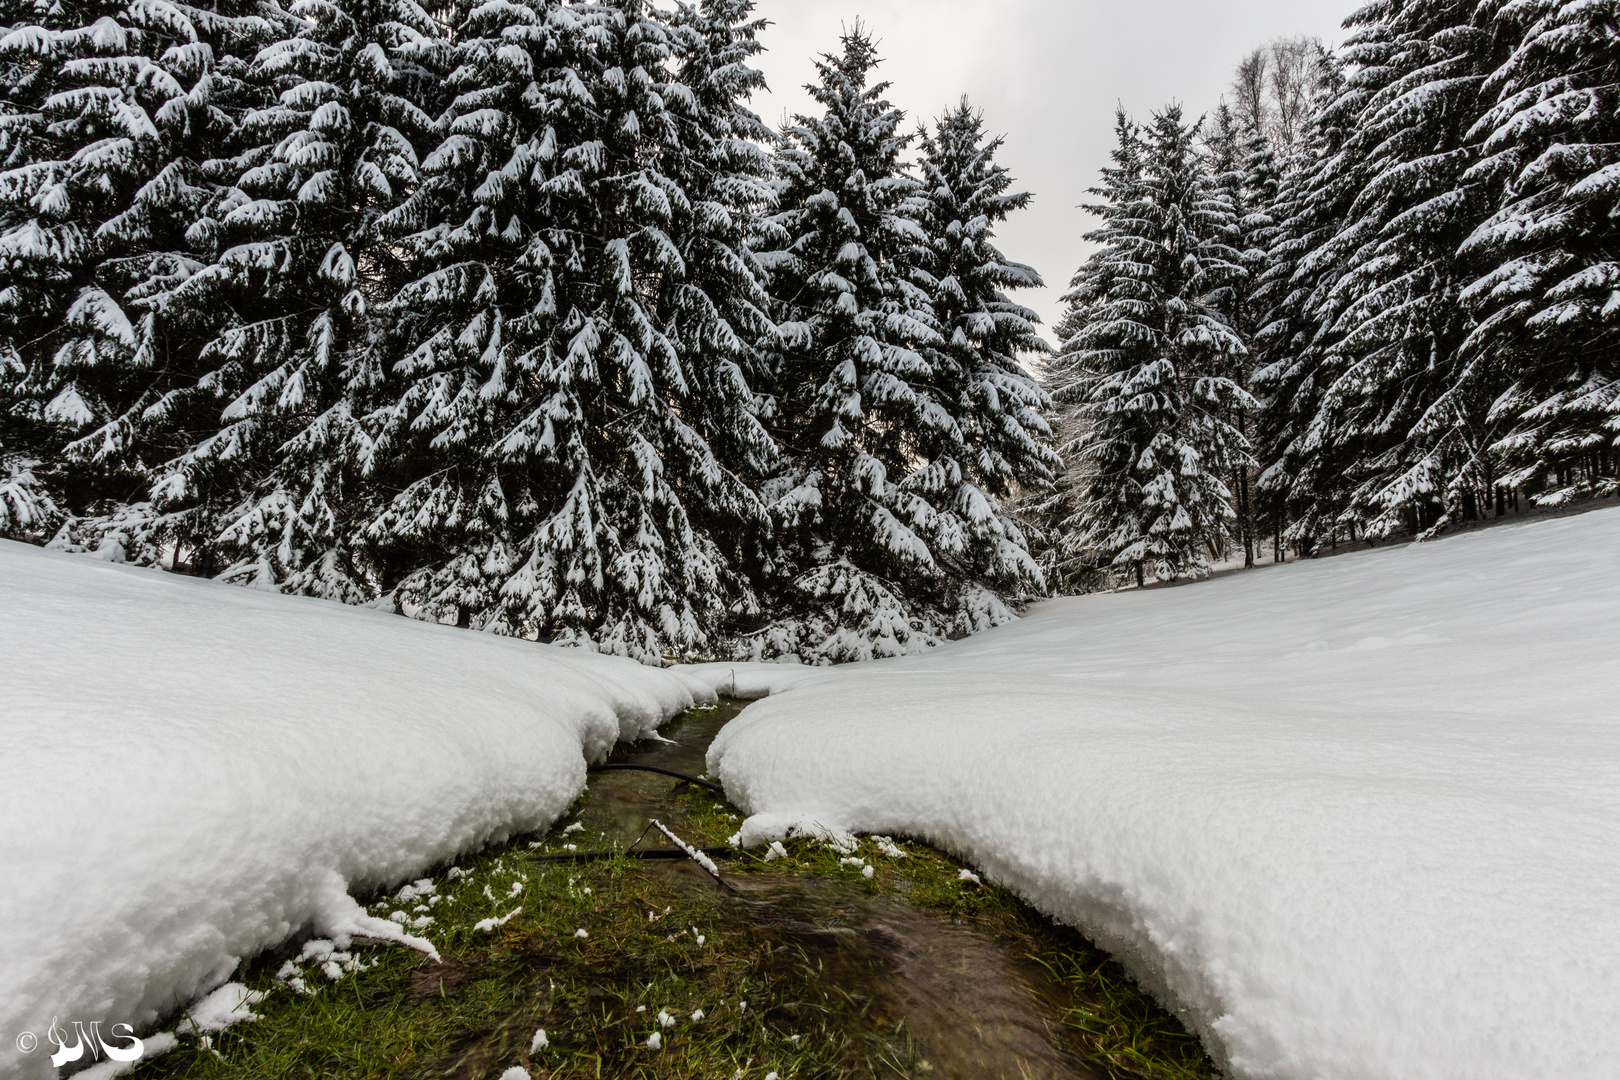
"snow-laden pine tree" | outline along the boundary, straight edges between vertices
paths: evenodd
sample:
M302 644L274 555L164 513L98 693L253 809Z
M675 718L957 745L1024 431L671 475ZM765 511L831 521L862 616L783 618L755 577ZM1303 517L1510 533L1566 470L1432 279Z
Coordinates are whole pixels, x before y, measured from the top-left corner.
M1248 349L1264 319L1264 306L1258 295L1259 282L1267 266L1269 247L1277 231L1271 212L1276 201L1281 177L1272 143L1260 129L1240 122L1238 114L1223 103L1208 121L1204 133L1209 171L1221 196L1232 209L1232 222L1226 234L1243 272L1210 297L1234 332ZM1247 455L1236 462L1236 472L1227 479L1233 492L1240 541L1244 549L1246 567L1254 566L1256 551L1253 463ZM1251 352L1230 355L1231 364L1223 374L1241 386L1250 382ZM1240 408L1228 420L1249 440L1255 419L1249 408Z
M200 419L183 398L198 374L196 330L186 315L167 304L167 292L203 266L184 233L212 191L207 162L234 137L236 115L258 98L240 57L251 54L283 18L273 5L252 0L203 6L181 3L18 3L7 6L9 28L0 39L0 71L8 88L0 108L0 372L0 439L1 531L35 538L61 524L58 547L98 550L106 558L158 559L172 524L159 519L145 500L151 469L184 449Z
M1335 289L1334 328L1343 334L1336 347L1345 357L1344 369L1324 394L1321 421L1329 437L1355 443L1351 511L1375 538L1405 526L1433 532L1450 522L1478 516L1478 495L1489 487L1490 384L1465 375L1459 351L1472 321L1460 294L1470 279L1457 250L1489 212L1484 190L1465 177L1477 154L1470 132L1481 113L1480 85L1492 66L1493 40L1487 29L1474 23L1475 0L1387 0L1364 7L1349 23L1362 28L1377 57L1357 58L1353 36L1350 57L1361 69L1351 81L1367 98L1345 152L1364 164L1370 176L1351 209L1343 231L1356 249Z
M217 548L227 580L354 603L375 596L374 574L360 532L378 497L362 476L372 442L361 420L386 374L374 308L392 294L409 266L377 231L378 218L405 198L417 183L418 149L431 130L438 25L410 0L301 0L290 8L298 22L254 57L252 76L272 91L271 103L244 116L234 157L214 163L223 185L188 231L188 240L210 263L171 290L164 303L209 324L214 333L200 354L208 369L195 393L210 405L216 422L196 443L166 466L153 488L161 506L190 517L192 534Z
M995 159L1005 140L985 135L983 114L964 101L938 119L921 140L919 165L927 207L922 219L928 238L923 283L931 281L932 307L943 344L923 350L932 368L928 391L950 422L929 424L913 434L916 465L902 486L927 500L936 518L927 536L948 578L940 600L954 636L975 633L1011 619L1007 599L1045 591L1045 581L1032 559L1026 529L1003 506L1015 493L1047 491L1061 462L1051 447L1052 430L1044 415L1052 403L1019 358L1044 356L1051 348L1037 335L1038 315L1008 297L1011 290L1041 287L1041 278L1031 267L1010 261L995 244L995 228L1032 201L1031 194L1014 192L1010 172Z
M1620 232L1614 223L1620 214L1620 30L1613 5L1534 0L1499 5L1488 31L1518 46L1484 84L1491 106L1474 130L1485 154L1469 178L1501 193L1498 212L1468 237L1462 251L1482 272L1463 294L1480 319L1463 349L1467 372L1493 390L1497 379L1508 383L1491 408L1489 419L1498 430L1494 449L1507 468L1494 482L1502 488L1528 488L1544 506L1617 490L1615 446L1620 445Z
M672 156L666 171L683 189L694 210L673 235L686 265L685 275L666 277L659 308L686 366L691 389L678 406L684 422L704 440L700 453L677 452L701 483L692 485L688 509L696 524L723 552L721 595L727 604L725 637L744 623L757 623L761 608L748 566L769 546L773 524L758 489L777 464L779 447L767 424L770 401L755 389L769 384L769 370L760 345L774 328L765 272L754 253L766 214L775 209L774 167L769 153L772 132L747 106L748 98L765 87L764 74L751 65L764 48L758 37L767 24L754 17L754 0L707 0L675 11L678 81L693 92L696 108L682 119L683 153Z
M1052 423L1061 463L1051 494L1031 498L1023 511L1040 529L1039 560L1051 588L1063 595L1112 586L1115 576L1110 557L1102 556L1088 540L1080 513L1096 473L1093 464L1082 455L1084 435L1093 427L1087 416L1080 375L1075 366L1075 355L1066 349L1044 363L1041 382L1053 400ZM1088 310L1075 301L1081 288L1101 297L1121 278L1131 263L1112 244L1118 219L1138 200L1142 178L1143 148L1139 126L1120 109L1115 114L1115 146L1111 153L1111 164L1101 169L1099 186L1089 190L1099 201L1090 210L1102 219L1102 225L1087 238L1103 247L1079 268L1068 285L1067 310L1055 329L1060 344L1071 342L1083 327Z
M573 643L650 662L703 651L729 608L754 609L720 546L761 531L765 515L746 473L766 466L774 451L747 376L757 364L750 342L771 327L748 239L755 216L770 199L767 160L752 143L763 133L744 104L760 79L746 64L758 49L747 3L711 3L669 19L638 0L584 4L514 3L476 7L459 32L444 139L423 162L425 183L386 223L425 268L390 304L399 361L393 402L379 413L379 457L403 489L371 524L391 586L403 610L503 633Z
M1323 396L1343 367L1333 315L1345 302L1333 291L1357 249L1355 236L1343 230L1353 204L1369 177L1365 162L1345 150L1366 98L1360 86L1348 85L1337 57L1331 59L1298 153L1286 169L1271 213L1276 224L1269 238L1267 262L1255 286L1255 300L1265 313L1253 338L1251 388L1261 402L1255 429L1257 517L1272 537L1279 560L1286 543L1306 548L1311 540L1355 520L1346 516L1352 486L1348 474L1353 448L1320 422Z
M943 514L934 499L966 480L925 455L956 438L955 403L938 399L929 352L946 346L930 304L936 281L926 268L932 256L921 220L930 210L921 186L903 167L903 114L884 99L889 83L871 81L878 59L870 34L859 26L843 37L843 52L817 60L818 79L809 89L822 114L794 117L777 151L781 208L771 220L776 248L763 255L777 300L779 327L770 341L774 427L783 449L783 465L764 489L777 524L777 544L765 565L766 607L780 616L747 644L756 655L786 655L821 664L915 653L940 640L951 628L939 597L959 576L945 560L970 547L957 531L963 518L994 528L995 509L988 503Z
M1255 403L1227 373L1246 348L1217 308L1218 296L1244 274L1229 240L1234 214L1195 146L1196 131L1174 106L1158 114L1143 132L1120 117L1120 145L1094 211L1104 224L1088 238L1100 246L1077 275L1065 326L1073 331L1052 371L1060 395L1078 401L1082 429L1075 451L1089 472L1073 526L1100 561L1144 581L1148 570L1161 580L1202 575L1230 537L1235 521L1230 490L1221 477L1232 475L1248 453L1246 441L1228 418Z

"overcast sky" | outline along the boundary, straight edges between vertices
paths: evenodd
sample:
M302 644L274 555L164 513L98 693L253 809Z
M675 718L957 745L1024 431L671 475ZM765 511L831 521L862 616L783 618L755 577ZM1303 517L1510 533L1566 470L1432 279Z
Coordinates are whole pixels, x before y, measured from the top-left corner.
M841 26L860 18L872 27L885 61L879 75L895 83L889 98L913 119L934 117L964 93L985 112L989 130L1008 136L1002 160L1037 201L1003 228L1000 245L1011 258L1036 266L1050 288L1021 297L1050 325L1061 311L1059 297L1086 252L1081 236L1094 225L1079 208L1111 151L1115 102L1139 117L1177 100L1195 115L1218 103L1239 60L1248 50L1277 36L1314 35L1334 45L1342 38L1341 23L1360 0L758 0L759 14L773 22L763 38L769 50L760 60L773 94L754 103L762 118L779 126L785 113L806 112L811 103L801 87L813 77L812 55L836 50Z

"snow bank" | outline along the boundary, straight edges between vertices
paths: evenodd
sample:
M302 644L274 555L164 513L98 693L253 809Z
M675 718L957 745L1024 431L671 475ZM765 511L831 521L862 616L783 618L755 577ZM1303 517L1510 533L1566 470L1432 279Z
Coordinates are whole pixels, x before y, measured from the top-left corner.
M396 924L366 916L349 893L418 876L426 867L490 840L549 825L584 785L586 761L606 755L617 739L641 737L711 692L695 679L601 656L485 636L323 602L254 592L0 543L0 912L0 1075L52 1075L44 1035L53 1020L146 1025L223 983L237 962L308 926L325 936L405 937ZM34 1031L43 1048L23 1057L14 1045L19 1032Z
M1086 929L1180 1011L1239 1077L1326 1080L1612 1076L1620 1049L1620 553L1620 510L1493 530L1432 544L1265 570L1192 587L1056 601L1020 623L924 656L814 676L784 672L784 692L748 709L713 745L708 768L757 819L751 839L762 839L790 822L920 837L955 852L1058 918Z

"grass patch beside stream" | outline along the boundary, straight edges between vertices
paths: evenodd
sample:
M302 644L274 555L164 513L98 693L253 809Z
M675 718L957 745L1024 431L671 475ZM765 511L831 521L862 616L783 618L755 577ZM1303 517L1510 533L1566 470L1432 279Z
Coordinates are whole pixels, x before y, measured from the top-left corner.
M824 973L824 957L739 909L738 903L689 864L657 868L623 857L585 865L536 864L528 856L601 846L585 832L562 832L592 798L588 793L545 839L527 836L437 871L421 897L377 897L370 912L433 921L412 931L432 939L445 963L396 947L355 947L349 955L294 963L307 995L283 978L302 941L256 960L236 977L267 996L254 1009L260 1018L205 1041L188 1036L175 1051L136 1070L137 1080L263 1077L495 1080L514 1065L543 1080L766 1080L928 1077L935 1071L879 1003ZM1130 982L1121 969L1074 932L1054 925L999 888L959 881L960 865L922 845L900 842L894 848L867 837L856 854L875 869L869 880L839 852L809 840L790 843L785 859L744 855L726 868L749 878L834 878L854 896L896 897L1008 942L1043 966L1048 983L1037 991L1062 1021L1071 1050L1112 1077L1148 1080L1210 1080L1217 1075L1195 1040ZM698 846L723 845L741 818L707 792L687 788L670 799L672 827ZM530 1053L531 1039L543 1028L550 1045ZM480 931L475 924L512 915L502 926Z

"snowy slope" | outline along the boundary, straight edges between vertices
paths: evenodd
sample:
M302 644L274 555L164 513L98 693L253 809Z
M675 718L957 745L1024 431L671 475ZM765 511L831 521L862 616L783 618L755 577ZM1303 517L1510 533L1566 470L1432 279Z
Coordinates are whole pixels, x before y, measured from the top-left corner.
M1312 1080L1585 1078L1616 1075L1620 1045L1620 603L1620 509L1502 529L1426 545L1282 567L1183 588L1056 601L1017 624L924 656L827 673L749 668L743 680L780 686L721 733L708 762L734 799L759 816L747 831L755 840L793 821L926 838L963 856L1053 915L1086 929L1191 1021L1239 1077Z
M259 593L56 554L0 540L0 1013L0 1076L28 1068L50 1075L42 1037L53 1019L145 1024L221 982L233 963L311 924L325 934L399 934L394 924L365 918L349 891L398 881L489 839L549 824L584 785L586 759L604 754L618 738L640 736L710 692L688 677L613 659L481 635L327 603ZM44 1050L19 1059L13 1039L24 1029L39 1034Z

